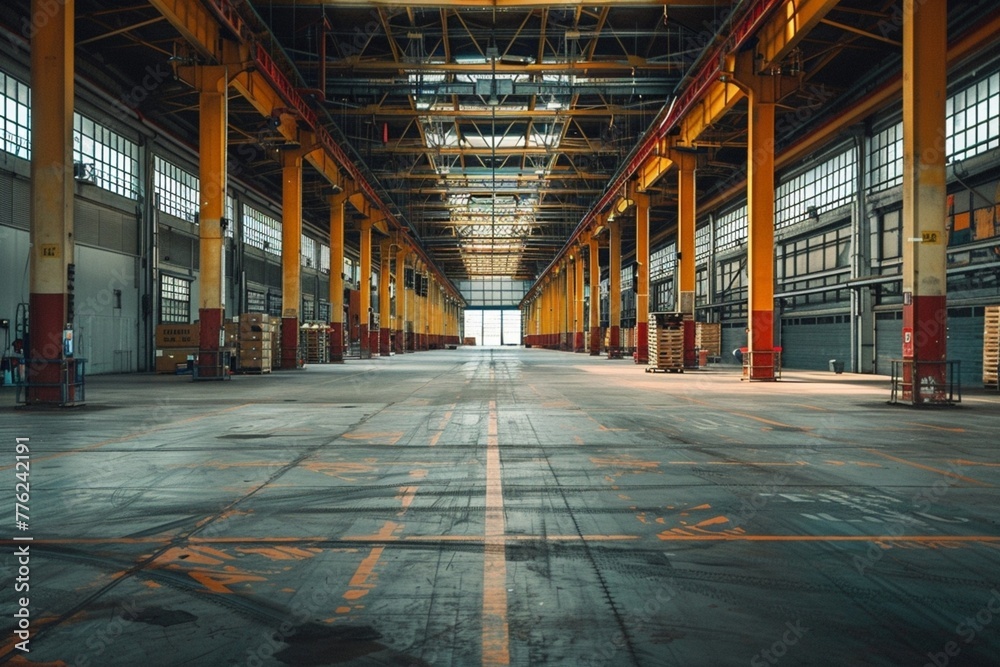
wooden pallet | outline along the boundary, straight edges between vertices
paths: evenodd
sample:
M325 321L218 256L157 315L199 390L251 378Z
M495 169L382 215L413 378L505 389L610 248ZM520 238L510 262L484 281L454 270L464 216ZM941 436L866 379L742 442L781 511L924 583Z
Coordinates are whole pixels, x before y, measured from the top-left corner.
M704 350L708 350L710 356L721 356L721 323L696 322L695 329L695 346L700 349Z
M1000 382L998 382L998 364L1000 364L1000 306L989 306L985 308L983 346L983 380L984 386L1000 388Z

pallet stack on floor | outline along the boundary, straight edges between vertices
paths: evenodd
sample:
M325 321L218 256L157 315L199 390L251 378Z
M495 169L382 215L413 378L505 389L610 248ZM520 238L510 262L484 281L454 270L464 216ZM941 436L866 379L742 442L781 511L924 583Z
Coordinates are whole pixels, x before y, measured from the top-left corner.
M1000 380L998 380L998 366L1000 366L1000 320L1000 306L989 306L985 308L983 346L983 380L984 386L1000 389Z
M709 357L721 357L721 323L696 322L695 337L695 347L701 350L707 350Z
M322 364L329 363L329 339L330 331L329 326L325 323L314 322L304 324L300 330L300 344L305 363L314 364Z
M281 322L281 318L272 317L272 330L270 351L271 357L271 367L275 370L280 370L282 361Z
M684 372L684 330L683 326L684 314L673 312L657 312L649 314L649 358L647 372L661 371Z
M245 313L239 316L239 359L238 372L243 373L270 373L272 368L272 352L273 338L271 318L267 313Z

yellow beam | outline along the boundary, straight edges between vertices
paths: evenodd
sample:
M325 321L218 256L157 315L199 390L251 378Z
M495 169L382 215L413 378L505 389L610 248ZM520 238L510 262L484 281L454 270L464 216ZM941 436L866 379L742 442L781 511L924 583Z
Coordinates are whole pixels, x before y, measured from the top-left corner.
M585 0L294 0L284 0L273 4L278 6L374 7L441 8L478 8L497 9L563 7L590 8L596 4ZM719 4L717 0L603 0L597 5L602 6L638 7L643 6L678 6L689 7L694 6L713 7ZM255 0L254 4L261 6L271 6L263 0Z
M650 259L649 244L650 198L647 194L634 193L634 197L636 205L636 241L635 258L637 263L636 284L636 363L644 363L648 362L648 314L650 310L649 305L649 267Z
M654 155L647 159L639 169L636 177L637 181L636 189L640 192L644 192L663 176L673 165L673 161L669 158L658 155Z
M774 347L774 150L776 90L778 84L773 77L763 77L755 75L752 54L740 57L739 70L742 84L746 87L749 99L748 140L748 189L747 193L748 213L748 280L749 376L751 380L775 380Z
M696 184L695 169L697 161L694 155L680 154L678 158L678 219L677 246L678 252L677 269L679 280L677 311L694 315L696 282L695 232L696 228Z
M731 81L717 81L712 83L706 93L684 118L680 124L680 131L676 144L692 148L701 134L719 120L740 101L745 98L745 93Z
M758 34L758 71L778 65L825 16L838 4L839 0L788 0L779 7Z
M947 353L947 231L946 124L945 101L947 97L947 0L905 0L903 8L903 263L902 278L903 296L903 359L924 363L903 369L904 390L903 400L914 404L943 401L948 376L945 364ZM919 387L915 392L907 387Z
M330 217L329 230L330 252L329 293L331 328L331 361L338 363L343 361L344 311L344 248L345 214L346 197L342 196L330 197Z
M372 227L371 220L361 220L360 229L360 271L359 282L360 298L359 311L361 340L360 345L362 358L369 358L371 354L369 335L369 328L371 305L371 296L372 246L371 231Z

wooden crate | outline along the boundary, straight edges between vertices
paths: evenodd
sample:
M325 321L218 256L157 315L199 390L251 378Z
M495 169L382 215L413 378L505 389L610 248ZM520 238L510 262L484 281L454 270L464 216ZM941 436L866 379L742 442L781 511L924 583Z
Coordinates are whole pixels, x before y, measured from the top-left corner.
M695 327L695 346L700 349L708 351L709 356L716 357L721 356L721 323L696 322Z
M1000 388L998 381L998 364L1000 364L1000 306L989 306L985 308L983 346L983 380L984 386Z

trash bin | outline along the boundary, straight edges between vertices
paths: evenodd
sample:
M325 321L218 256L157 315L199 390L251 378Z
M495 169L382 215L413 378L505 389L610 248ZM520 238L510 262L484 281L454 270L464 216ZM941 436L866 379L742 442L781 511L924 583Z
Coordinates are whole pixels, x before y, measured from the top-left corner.
M829 370L837 374L842 374L844 370L844 362L832 358L829 362Z
M706 367L708 363L709 351L708 349L699 349L699 367L703 368Z

